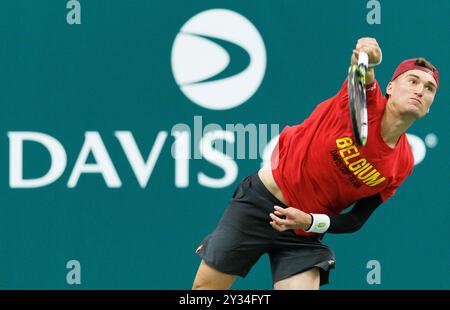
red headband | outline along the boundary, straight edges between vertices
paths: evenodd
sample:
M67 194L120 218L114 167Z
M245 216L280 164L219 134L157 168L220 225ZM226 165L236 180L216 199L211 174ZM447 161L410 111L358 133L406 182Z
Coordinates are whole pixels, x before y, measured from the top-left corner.
M433 69L431 70L425 67L417 65L416 63L417 59L413 59L409 59L404 61L399 64L395 71L391 80L392 81L405 72L411 70L420 70L428 73L433 76L436 82L436 86L438 89L439 85L439 74L437 68L436 69L433 65Z

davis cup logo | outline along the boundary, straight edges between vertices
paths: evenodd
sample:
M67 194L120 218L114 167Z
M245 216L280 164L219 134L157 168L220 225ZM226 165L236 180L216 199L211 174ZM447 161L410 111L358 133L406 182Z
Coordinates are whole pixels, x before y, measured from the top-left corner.
M172 48L171 63L174 77L182 92L195 103L207 109L218 110L231 109L247 101L256 91L260 85L264 76L266 65L266 53L264 43L258 31L249 20L235 12L223 9L213 9L199 13L185 23L176 37Z

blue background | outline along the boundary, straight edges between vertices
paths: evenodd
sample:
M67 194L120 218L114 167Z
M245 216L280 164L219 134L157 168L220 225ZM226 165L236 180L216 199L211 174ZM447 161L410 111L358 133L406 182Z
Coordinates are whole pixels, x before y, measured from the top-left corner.
M302 122L318 103L335 94L345 78L352 49L360 36L375 36L383 50L383 63L376 71L377 80L384 89L397 64L404 59L422 56L433 62L441 72L441 85L430 114L416 123L408 132L424 139L431 132L439 138L436 148L428 148L425 157L393 198L378 209L359 233L326 236L324 241L336 252L337 265L331 276L331 283L323 289L450 289L449 151L448 124L450 89L447 74L450 70L449 20L450 2L446 0L381 1L381 25L368 25L366 1L247 0L243 1L143 1L95 0L81 1L81 25L69 25L66 21L66 1L0 0L0 289L190 289L200 260L194 252L200 242L217 224L237 183L260 166L261 160L237 160L240 175L232 185L218 189L203 187L197 181L198 171L219 178L224 172L204 160L190 160L190 183L188 188L175 188L174 162L169 149L175 139L169 135L173 125L183 123L193 126L193 115L201 115L204 123L280 124L280 128ZM170 59L173 42L183 24L197 13L213 8L225 8L243 15L255 25L264 40L267 54L267 66L264 79L257 92L245 103L233 109L221 111L207 110L191 102L179 89L172 74ZM7 133L12 131L36 131L51 135L63 144L68 157L66 170L56 182L37 189L14 189L9 186L9 142ZM82 175L76 187L69 190L67 182L83 143L85 131L99 131L123 184L120 189L108 188L100 174ZM143 154L148 154L158 133L166 130L169 134L146 188L140 187L114 134L118 129L132 132ZM51 165L48 153L40 145L26 144L24 158L25 176L30 178L44 175ZM235 289L271 289L270 263L265 255L245 279L237 279ZM73 258L81 262L82 285L71 286L66 283L66 262ZM381 285L369 285L366 280L369 260L378 260L381 265Z

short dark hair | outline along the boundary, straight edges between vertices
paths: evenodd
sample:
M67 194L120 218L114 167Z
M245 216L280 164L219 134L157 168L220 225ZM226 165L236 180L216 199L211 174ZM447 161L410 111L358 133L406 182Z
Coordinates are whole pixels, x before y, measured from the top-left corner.
M424 67L432 71L436 70L436 68L428 61L424 58L420 57L416 59L415 64L415 65L419 66Z

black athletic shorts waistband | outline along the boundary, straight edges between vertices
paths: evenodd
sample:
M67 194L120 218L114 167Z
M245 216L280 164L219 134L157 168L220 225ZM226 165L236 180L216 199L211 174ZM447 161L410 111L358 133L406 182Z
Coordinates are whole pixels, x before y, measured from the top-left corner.
M265 198L273 202L274 204L284 208L288 208L288 206L286 205L271 193L266 187L263 183L259 176L257 172L256 172L247 177L252 180L252 186L253 184L255 190Z

